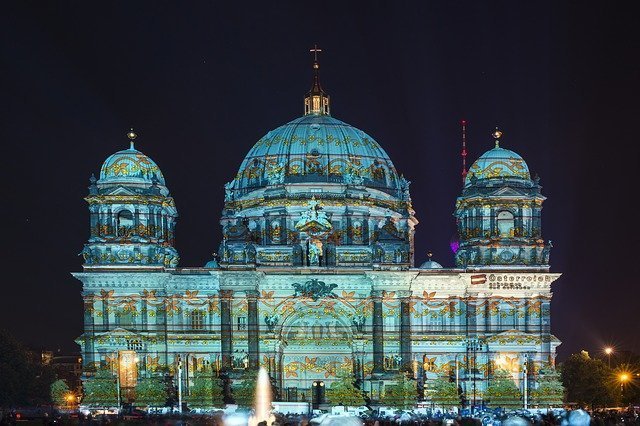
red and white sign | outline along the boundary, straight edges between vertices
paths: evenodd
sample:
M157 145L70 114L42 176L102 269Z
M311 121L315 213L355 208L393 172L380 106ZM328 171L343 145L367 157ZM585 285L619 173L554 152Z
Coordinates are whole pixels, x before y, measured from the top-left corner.
M482 284L486 282L487 280L486 274L479 274L475 275L471 275L471 284L474 285Z

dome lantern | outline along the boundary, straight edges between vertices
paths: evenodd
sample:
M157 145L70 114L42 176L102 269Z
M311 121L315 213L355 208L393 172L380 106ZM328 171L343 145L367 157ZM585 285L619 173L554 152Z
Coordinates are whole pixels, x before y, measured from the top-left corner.
M319 69L320 67L318 59L318 53L323 51L319 49L316 44L313 49L309 49L314 55L313 68L314 72L313 83L311 89L304 98L304 114L307 115L311 114L322 115L330 115L330 100L328 95L324 91L321 86L319 78Z

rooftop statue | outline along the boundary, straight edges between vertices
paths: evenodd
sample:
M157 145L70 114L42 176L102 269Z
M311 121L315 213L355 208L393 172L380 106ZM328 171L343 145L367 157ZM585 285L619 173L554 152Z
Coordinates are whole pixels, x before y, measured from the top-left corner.
M295 290L295 297L304 297L312 299L314 301L324 297L333 297L337 296L333 293L333 289L337 287L337 284L328 284L315 278L303 283L305 284L294 283L293 286Z
M306 232L312 235L328 232L332 227L332 225L328 218L326 213L322 211L322 208L314 196L308 203L308 210L301 213L300 219L296 222L295 226L298 230Z
M234 192L232 188L233 186L233 181L230 181L224 184L225 194L224 201L233 201L234 196Z
M278 163L273 163L268 166L266 173L266 177L269 185L278 185L284 183L285 172L285 168L284 163L280 162Z

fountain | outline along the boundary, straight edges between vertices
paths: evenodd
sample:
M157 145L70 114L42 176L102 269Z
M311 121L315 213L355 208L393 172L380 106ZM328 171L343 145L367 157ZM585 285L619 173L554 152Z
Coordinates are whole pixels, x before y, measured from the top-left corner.
M258 373L254 409L254 414L249 418L248 425L251 426L256 426L264 424L270 426L274 423L275 419L274 415L271 412L272 396L270 379L266 370L262 366Z

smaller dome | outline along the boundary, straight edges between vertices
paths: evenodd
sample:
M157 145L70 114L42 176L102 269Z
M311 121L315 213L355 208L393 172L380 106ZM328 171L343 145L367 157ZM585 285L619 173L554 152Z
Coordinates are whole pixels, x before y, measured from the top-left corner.
M155 162L132 146L128 149L120 151L113 154L106 159L101 168L100 175L100 183L120 182L143 183L153 183L154 176L160 185L165 185L165 180L159 168Z
M442 269L443 267L438 262L430 260L428 260L421 265L419 269Z
M486 152L477 160L473 164L469 169L465 181L465 185L469 185L473 176L477 179L511 178L531 180L528 166L522 157L513 151L496 146L496 147Z
M204 267L204 268L211 269L218 269L219 267L218 261L214 258L206 263Z

